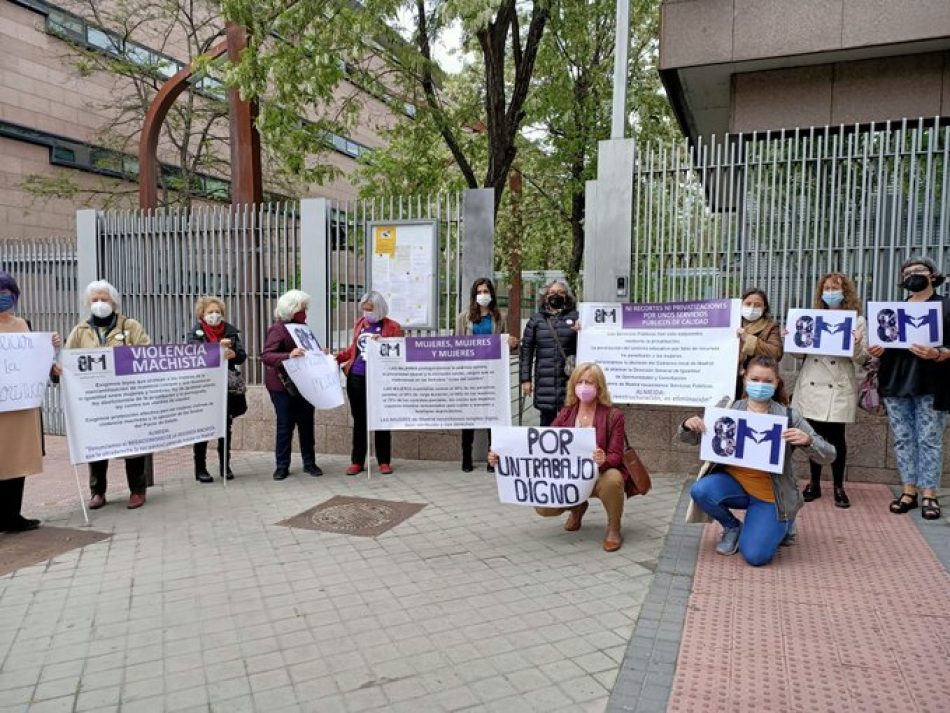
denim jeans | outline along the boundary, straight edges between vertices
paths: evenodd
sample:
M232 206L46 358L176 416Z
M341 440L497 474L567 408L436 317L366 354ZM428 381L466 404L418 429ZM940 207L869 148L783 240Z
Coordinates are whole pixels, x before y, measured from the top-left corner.
M939 488L942 463L942 443L945 418L945 413L934 409L934 395L924 395L913 397L885 397L884 401L893 438L896 460L902 482L906 485L914 485L922 490Z
M725 528L734 528L742 524L742 530L738 541L739 550L749 564L755 566L765 565L772 560L793 521L781 521L774 503L763 501L748 494L734 477L725 472L717 471L697 480L691 487L690 494L692 498L701 509ZM746 509L744 524L734 516L730 509Z
M298 433L301 455L304 467L315 465L314 424L314 407L302 397L292 396L285 392L268 391L275 409L276 419L275 464L278 469L289 469L291 460L291 452L293 432L296 425Z

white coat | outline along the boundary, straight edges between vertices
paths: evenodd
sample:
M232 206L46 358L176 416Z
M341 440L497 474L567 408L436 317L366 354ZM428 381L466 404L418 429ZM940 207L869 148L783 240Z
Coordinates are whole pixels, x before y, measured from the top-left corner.
M867 332L865 319L858 315L853 357L832 356L806 356L793 392L791 407L806 418L823 422L850 423L855 421L858 392L858 370L869 357L867 350Z

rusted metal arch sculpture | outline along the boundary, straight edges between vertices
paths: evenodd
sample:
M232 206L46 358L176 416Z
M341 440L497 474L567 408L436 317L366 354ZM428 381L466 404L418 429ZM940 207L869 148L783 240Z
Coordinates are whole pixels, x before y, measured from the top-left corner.
M256 116L256 105L241 98L238 88L230 87L228 91L231 172L231 201L233 205L258 203L262 201L262 181L260 139L254 123ZM162 86L150 105L144 121L139 144L139 203L141 209L155 209L158 205L158 168L157 148L162 125L173 103L189 87L189 80L194 76L194 65L189 65L168 79ZM213 59L226 54L233 63L239 62L241 54L246 47L246 32L242 26L228 23L226 27L226 39L209 50L204 56Z

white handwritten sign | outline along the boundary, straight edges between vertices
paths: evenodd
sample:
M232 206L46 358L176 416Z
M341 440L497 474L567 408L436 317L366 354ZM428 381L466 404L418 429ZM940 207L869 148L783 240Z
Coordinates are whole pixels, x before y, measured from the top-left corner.
M600 471L592 459L596 444L596 431L592 428L492 427L492 450L500 457L495 472L500 502L528 506L555 507L571 507L582 503L589 499Z
M54 357L51 333L42 332L0 333L0 412L6 412L31 409L41 407Z
M700 455L703 460L728 465L736 465L768 472L778 473L783 471L786 443L781 437L788 424L788 417L768 414L759 414L748 411L707 407L703 419L707 429L701 440Z
M851 357L854 353L854 337L853 332L857 327L857 312L851 310L800 309L790 309L787 314L786 325L787 331L784 347L786 352L791 353Z
M334 358L317 351L308 351L304 356L286 359L283 364L285 370L304 398L316 408L323 410L336 408L344 403L341 385L339 367Z
M916 302L905 302L868 302L868 315L869 345L887 348L906 349L915 344L925 346L937 346L943 343L943 325L942 302L938 301Z

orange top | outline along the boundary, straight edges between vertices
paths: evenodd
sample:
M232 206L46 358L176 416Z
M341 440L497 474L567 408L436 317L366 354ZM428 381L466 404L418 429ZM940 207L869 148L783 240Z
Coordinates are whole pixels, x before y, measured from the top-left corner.
M764 471L731 464L724 469L735 478L745 491L749 495L765 502L774 502L774 494L770 474Z

